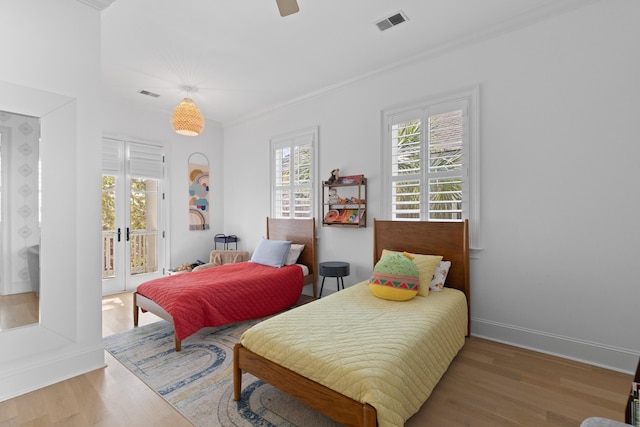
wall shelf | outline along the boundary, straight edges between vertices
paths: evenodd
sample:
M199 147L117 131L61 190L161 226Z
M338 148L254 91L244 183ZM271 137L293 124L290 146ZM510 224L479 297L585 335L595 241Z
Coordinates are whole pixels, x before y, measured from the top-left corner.
M322 226L342 227L361 228L366 227L366 210L367 188L367 179L362 175L354 175L352 176L340 177L336 182L330 183L324 182L322 185Z

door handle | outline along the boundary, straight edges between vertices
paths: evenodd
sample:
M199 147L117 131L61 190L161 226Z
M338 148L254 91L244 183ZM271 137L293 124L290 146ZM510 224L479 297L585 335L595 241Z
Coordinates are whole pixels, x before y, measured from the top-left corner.
M121 240L121 230L119 227L117 230L117 242L120 242Z
M126 241L129 241L130 239L130 230L128 226L126 229Z

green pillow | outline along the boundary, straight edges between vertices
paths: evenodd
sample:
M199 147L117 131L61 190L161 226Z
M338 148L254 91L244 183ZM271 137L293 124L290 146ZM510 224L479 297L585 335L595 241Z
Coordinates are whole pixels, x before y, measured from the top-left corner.
M412 256L413 260L419 271L420 281L423 286L420 287L418 294L426 297L429 293L429 284L439 264L443 257L438 255L426 255L422 254L408 253L408 255ZM391 254L400 254L403 252L397 252L384 249L381 255L381 259Z
M370 289L373 294L380 298L396 301L404 301L409 300L416 296L420 287L420 275L417 267L412 260L409 254L393 253L379 260L369 281Z

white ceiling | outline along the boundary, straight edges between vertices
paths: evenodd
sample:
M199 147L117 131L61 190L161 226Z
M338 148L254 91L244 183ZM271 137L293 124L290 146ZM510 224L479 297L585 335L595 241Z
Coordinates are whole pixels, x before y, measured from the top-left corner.
M229 124L277 106L318 93L394 66L534 22L591 2L590 0L298 0L300 12L283 18L279 15L275 0L117 0L102 12L103 57L103 95L106 101L125 102L135 107L170 113L180 100L188 95L183 86L195 86L197 91L189 93L207 119ZM399 11L404 11L409 20L382 33L374 23ZM160 94L159 99L137 94L141 89Z

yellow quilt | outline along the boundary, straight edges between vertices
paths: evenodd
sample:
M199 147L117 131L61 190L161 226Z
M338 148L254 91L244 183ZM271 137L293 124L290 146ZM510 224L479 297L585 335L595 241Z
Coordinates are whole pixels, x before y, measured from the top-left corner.
M367 403L376 408L378 427L402 426L408 418L418 411L463 345L467 328L466 298L462 292L447 288L440 292L432 292L426 297L418 296L408 301L390 301L377 298L370 291L366 281L329 296L271 318L247 330L240 339L244 347L310 379L362 403Z

